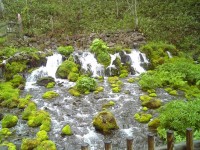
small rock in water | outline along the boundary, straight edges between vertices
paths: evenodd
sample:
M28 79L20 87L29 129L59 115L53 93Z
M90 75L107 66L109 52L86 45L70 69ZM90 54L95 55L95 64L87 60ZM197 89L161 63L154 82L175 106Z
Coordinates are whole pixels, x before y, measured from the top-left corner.
M1 112L0 114L0 120L4 119L3 118L3 114Z

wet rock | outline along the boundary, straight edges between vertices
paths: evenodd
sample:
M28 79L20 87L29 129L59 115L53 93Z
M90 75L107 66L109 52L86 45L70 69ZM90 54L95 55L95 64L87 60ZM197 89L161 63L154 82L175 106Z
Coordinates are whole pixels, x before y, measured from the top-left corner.
M8 146L1 146L0 144L0 150L8 150Z
M121 62L127 64L131 64L132 62L131 58L128 54L127 56L123 50L121 53L120 51Z
M112 131L113 130L119 129L118 124L117 126L116 120L114 116L111 112L107 111L103 111L99 112L94 118L93 121L93 125L97 131L98 131L103 134L110 134Z
M155 109L160 107L162 103L161 104L161 100L157 99L155 99L145 102L142 103L142 106L144 106L150 109Z
M4 119L3 118L3 114L1 112L0 114L0 120Z
M105 75L108 76L118 76L119 74L119 70L114 66L108 66L105 71Z
M48 83L53 82L55 82L54 78L50 76L46 77L45 77L38 79L36 83L41 86L45 86L46 87Z

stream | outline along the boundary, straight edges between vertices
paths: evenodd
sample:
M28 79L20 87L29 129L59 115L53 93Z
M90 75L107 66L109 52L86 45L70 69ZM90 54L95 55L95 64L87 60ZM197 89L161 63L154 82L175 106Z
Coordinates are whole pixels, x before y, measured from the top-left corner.
M140 66L141 62L141 55L143 58L143 62L149 63L144 54L138 55L141 53L133 49L129 55L132 61L132 65L136 71L136 75L129 75L129 77L122 79L123 85L120 93L113 93L111 88L107 81L107 77L104 77L104 82L97 81L99 86L104 86L104 91L97 94L91 93L87 95L83 95L80 97L73 97L68 92L69 88L76 84L63 79L56 78L55 73L58 67L62 62L62 57L60 54L54 53L54 55L48 57L46 66L42 66L27 76L27 80L25 88L20 95L24 96L29 93L33 96L32 100L36 103L38 108L49 112L51 117L52 123L51 131L49 133L49 139L55 142L58 150L79 150L84 141L90 145L90 150L104 150L104 140L111 140L113 150L126 150L126 137L133 137L133 146L135 150L147 150L147 135L149 132L147 124L138 123L134 118L134 114L141 110L142 106L139 97L145 94L140 88L137 82L130 83L126 80L131 77L136 77L146 70ZM115 131L110 135L105 136L95 131L95 130L92 124L93 117L102 110L102 106L112 100L116 103L114 106L109 108L116 118L119 129ZM39 129L40 128L30 128L26 123L26 121L21 119L21 112L24 110L12 109L12 113L19 115L19 123L11 130L14 130L16 134L10 137L10 141L16 144L19 149L22 138L34 138ZM81 54L76 54L80 59L83 69L92 71L92 75L96 77L105 73L102 70L102 66L98 64L92 53L84 52ZM55 78L56 86L49 90L56 91L59 95L59 97L47 101L42 98L43 93L44 93L50 89L41 86L37 86L35 83L38 79L45 76L51 76ZM165 102L173 99L174 97L168 94L162 89L157 89L158 98ZM66 124L70 125L73 132L73 136L61 136L61 130ZM11 111L8 108L3 108L0 112L6 113ZM119 55L117 54L111 56L112 60L110 66L112 66L112 61ZM148 110L148 112L156 115L156 110ZM163 143L158 138L156 143Z

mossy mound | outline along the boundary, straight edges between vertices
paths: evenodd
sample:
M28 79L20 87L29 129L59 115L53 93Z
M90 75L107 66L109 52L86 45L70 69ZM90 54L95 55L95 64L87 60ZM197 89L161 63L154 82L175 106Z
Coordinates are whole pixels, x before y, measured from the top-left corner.
M27 120L28 120L28 119L32 112L37 110L37 107L35 103L33 102L29 102L27 107L26 107L22 113L22 119Z
M67 57L71 55L70 54L74 52L74 48L71 46L59 46L58 48L58 52L63 55Z
M146 102L152 100L153 98L147 95L142 95L141 97L140 95L140 99L142 102Z
M31 95L26 95L26 97L25 98L21 98L19 99L19 103L17 107L21 109L24 109L28 104L32 97Z
M153 120L148 123L148 127L155 129L157 129L158 128L160 124L160 120L158 118L154 118Z
M155 109L159 108L162 104L161 100L157 99L153 99L149 101L142 102L142 106L144 106L150 109Z
M97 87L94 92L96 94L100 93L98 92L103 92L104 90L104 88L100 86L101 87Z
M44 99L50 99L58 97L59 95L57 92L53 91L48 91L46 92L42 95L43 100Z
M11 135L12 133L9 128L2 128L0 131L0 138L2 134L4 136L2 137L7 137Z
M8 141L4 142L1 144L0 145L0 150L2 147L5 148L5 150L17 150L17 149L16 145L10 142L6 142Z
M78 70L78 65L72 61L66 60L58 67L58 68L56 72L56 76L60 78L67 79L68 79L68 77L71 72L76 73L80 72L78 71L79 69ZM71 74L70 77L71 79Z
M134 83L135 81L135 79L134 78L130 78L126 81L130 83Z
M18 120L18 117L14 115L10 114L6 115L5 115L2 120L2 127L5 128L9 128L13 127L17 124Z
M157 97L157 94L155 93L150 93L149 96L152 97Z
M46 86L46 88L53 88L54 87L56 83L54 82L49 82Z
M25 85L25 79L23 78L24 77L18 74L17 74L13 76L12 80L9 81L11 82L13 87L15 88L22 87L19 89L23 89L23 88Z
M45 130L40 130L42 131L37 132L36 137L39 141L49 140L47 139L49 139L48 134Z
M93 125L97 131L98 131L103 134L109 134L113 131L112 130L120 129L119 128L117 124L116 120L114 116L111 112L107 111L102 111L98 113L93 119Z
M53 77L49 76L48 77L44 77L37 80L36 84L40 86L45 86L45 87L50 83L55 83L55 81Z
M70 125L65 125L62 129L61 133L62 131L62 135L66 135L69 136L73 134L71 129Z
M40 141L36 139L22 139L21 150L33 150L34 149L39 145Z
M115 76L113 77L108 77L108 81L110 84L112 88L112 92L114 93L118 93L121 92L121 87L123 84L123 82L119 80L119 77Z
M68 92L72 95L76 97L80 97L81 95L81 93L75 88L73 87L69 89Z
M152 117L152 115L150 114L140 113L136 113L134 116L134 117L137 121L141 123L145 123L149 122Z
M54 142L50 140L44 140L46 141L42 141L37 147L36 150L57 150L56 146Z
M113 101L109 101L109 102L103 105L102 108L105 109L106 109L115 105L115 102Z

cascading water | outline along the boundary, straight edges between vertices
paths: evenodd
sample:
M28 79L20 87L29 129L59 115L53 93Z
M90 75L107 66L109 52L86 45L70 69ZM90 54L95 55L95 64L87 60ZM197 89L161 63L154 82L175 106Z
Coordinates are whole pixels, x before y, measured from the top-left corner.
M125 79L121 79L124 84L120 93L113 93L110 86L107 81L107 77L105 77L104 82L99 82L98 85L104 87L104 91L98 94L91 93L91 94L82 96L78 98L72 96L68 93L68 89L74 85L67 80L64 81L64 86L60 86L56 85L52 90L56 91L60 96L50 101L45 101L42 97L44 92L49 91L44 87L40 87L36 85L31 87L30 83L32 84L36 82L36 80L42 76L51 76L58 80L55 76L55 72L62 61L62 57L58 54L54 54L54 55L47 58L47 64L32 72L32 73L27 79L26 87L24 93L30 93L33 97L33 101L37 104L38 108L49 112L51 117L52 125L51 131L49 133L49 138L55 142L58 150L76 150L80 149L80 144L84 142L88 142L92 150L104 150L104 140L108 139L112 140L113 145L113 149L125 150L126 144L125 138L132 136L134 139L134 149L143 150L147 149L146 138L146 134L148 131L147 124L141 124L134 120L133 115L141 109L141 105L140 103L139 96L143 94L139 86L136 82L134 83L130 83ZM120 129L116 131L112 135L104 136L96 132L92 124L92 120L95 115L102 110L102 106L111 100L115 102L115 104L110 110L115 116ZM75 51L74 56L78 56L82 66L86 70L90 68L94 76L101 75L96 67L99 67L94 55L88 52L84 52L81 54L77 54ZM135 52L134 50L129 56L133 59L131 64L137 66L133 68L137 68L139 73L144 72L139 65L136 61L140 61L139 56L139 52ZM61 130L67 123L72 127L73 134L72 136L66 137L61 136ZM115 58L120 56L117 54L111 56L112 59L111 64L112 65ZM125 91L129 91L129 94L125 94ZM88 67L89 64L92 67ZM32 88L31 92L29 89ZM145 62L145 57L143 56Z
M140 74L144 72L145 72L145 70L141 65L141 63L149 63L145 55L146 54L144 54L137 50L133 49L130 54L127 54L131 57L132 63L132 67L135 69L136 73L136 74Z

